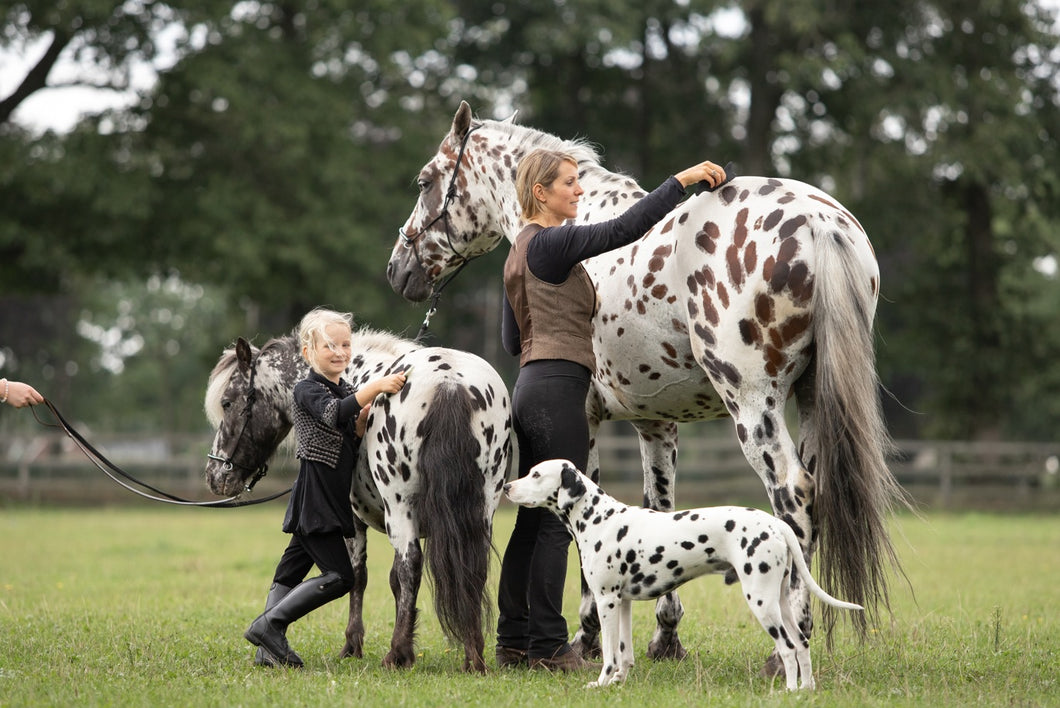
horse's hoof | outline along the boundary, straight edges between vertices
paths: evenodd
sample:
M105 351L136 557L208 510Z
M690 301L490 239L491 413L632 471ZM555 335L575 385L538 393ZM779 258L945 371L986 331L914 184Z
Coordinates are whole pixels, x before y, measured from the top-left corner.
M652 641L649 645L647 652L648 659L656 660L682 660L687 657L687 652L675 634L669 641Z
M466 659L464 660L463 669L464 673L475 673L483 675L487 674L487 667L485 662L481 657L477 657L473 662Z
M363 649L361 644L353 645L347 642L344 646L339 655L341 659L350 658L356 658L358 659L363 658Z
M760 672L761 677L769 679L780 677L785 677L785 670L782 661L778 655L773 653L766 661Z
M390 669L400 669L411 668L414 664L414 656L405 655L392 651L384 656L382 663L383 667Z
M577 652L584 659L602 659L602 650L597 638L596 640L590 640L580 634L571 641L571 648Z

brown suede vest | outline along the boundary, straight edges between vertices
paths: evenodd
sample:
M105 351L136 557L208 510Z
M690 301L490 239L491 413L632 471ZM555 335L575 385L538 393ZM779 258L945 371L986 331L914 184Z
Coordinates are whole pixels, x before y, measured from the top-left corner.
M520 334L521 345L520 366L535 360L556 359L569 360L583 365L591 372L595 371L595 359L592 343L592 318L596 308L596 292L588 274L580 263L573 268L565 281L557 285L540 280L527 267L526 255L529 242L543 228L536 224L529 224L519 233L508 255L504 268L504 285Z

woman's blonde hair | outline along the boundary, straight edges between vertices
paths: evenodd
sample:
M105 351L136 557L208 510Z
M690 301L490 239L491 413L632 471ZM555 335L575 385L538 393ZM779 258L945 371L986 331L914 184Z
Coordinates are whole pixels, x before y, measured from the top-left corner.
M516 174L516 191L524 222L533 219L541 210L541 206L533 193L533 188L537 183L547 188L557 179L561 165L566 162L578 166L577 160L569 153L554 150L536 149L525 156L519 163Z
M327 327L333 325L346 326L352 333L353 325L353 313L342 313L325 308L318 307L307 313L302 319L298 327L298 339L303 351L313 353L322 341L330 348L334 350L335 343L326 331ZM315 362L309 357L308 361L315 370Z

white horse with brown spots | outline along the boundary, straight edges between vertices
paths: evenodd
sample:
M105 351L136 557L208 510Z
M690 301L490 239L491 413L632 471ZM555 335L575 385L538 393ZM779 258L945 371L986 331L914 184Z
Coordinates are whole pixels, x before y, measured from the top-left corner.
M732 417L744 454L766 487L774 513L794 528L808 560L820 546L820 574L826 589L873 610L887 603L886 565L898 565L885 523L892 504L903 496L884 459L890 443L880 408L872 325L880 286L878 267L868 237L854 216L829 195L800 181L740 176L715 192L690 197L636 243L584 262L598 292L593 341L598 364L586 406L593 432L602 420L630 420L640 436L646 506L673 511L678 422ZM592 147L508 122L477 121L463 102L438 151L419 173L420 196L393 249L386 273L394 290L413 302L428 299L436 285L468 261L515 237L521 228L513 175L520 158L535 148L569 151L578 161L583 195L577 221L589 223L613 218L646 193L632 178L606 171ZM683 611L675 593L657 602L657 628L647 651L652 658L684 656L676 630ZM589 593L582 592L581 627L573 642L584 654L598 651L598 624ZM813 625L806 587L797 587L794 612L807 637ZM799 442L795 442L783 415L786 400L794 394L799 414ZM598 481L598 451L592 446L588 473ZM825 608L825 626L830 630L835 616Z

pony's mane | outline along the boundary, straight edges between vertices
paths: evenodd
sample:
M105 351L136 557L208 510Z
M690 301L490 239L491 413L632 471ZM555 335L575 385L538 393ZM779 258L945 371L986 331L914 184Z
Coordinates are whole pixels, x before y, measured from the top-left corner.
M353 341L354 355L356 356L358 351L383 351L398 356L419 348L421 345L392 333L367 327L361 327L353 331Z
M204 411L212 427L216 430L220 425L222 417L221 397L230 384L231 379L237 368L237 358L235 348L231 347L225 349L209 376L204 405Z
M204 412L212 427L216 430L222 421L223 414L221 404L221 399L238 367L235 346L225 349L209 376L204 403ZM420 345L391 333L366 327L362 327L353 331L354 347L356 351L384 351L396 357L418 348ZM252 346L252 351L255 356L277 352L283 354L290 352L297 344L296 332L288 335L270 339L258 350Z

